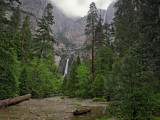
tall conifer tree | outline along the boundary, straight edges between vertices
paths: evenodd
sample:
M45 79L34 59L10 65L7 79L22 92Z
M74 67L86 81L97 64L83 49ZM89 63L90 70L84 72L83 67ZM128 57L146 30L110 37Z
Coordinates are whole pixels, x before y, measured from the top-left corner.
M140 20L139 18L140 31L142 34L142 36L140 46L140 51L143 57L144 63L145 67L146 66L145 70L151 69L153 70L156 77L159 81L159 83L158 88L160 92L160 57L160 25L160 1L158 0L146 0L142 2L139 2L139 10Z
M19 93L19 88L18 90L19 85L19 81L18 81L20 70L20 63L17 59L17 56L15 51L11 45L11 42L10 42L13 38L13 33L12 35L8 29L8 27L12 27L9 25L11 25L9 20L5 18L5 14L4 14L7 9L11 7L9 3L6 3L2 0L0 0L0 35L0 99L5 99L10 97L17 96Z
M98 17L97 13L97 9L95 4L93 1L90 5L90 10L88 12L87 20L87 24L85 29L85 33L88 37L90 41L91 39L92 51L92 69L91 67L92 74L92 78L94 81L94 70L95 72L94 68L95 70L94 65L94 60L95 46L95 32L96 26L98 22L97 17Z
M37 30L37 34L35 36L35 49L37 56L38 54L39 59L43 58L48 54L51 52L53 53L54 49L54 42L53 33L51 27L52 24L53 26L54 22L54 15L53 17L52 12L53 6L49 3L44 10L43 14L41 19L39 19L38 26L39 28Z
M136 40L137 42L138 34L137 19L136 15L135 7L132 1L133 0L119 0L116 4L115 6L117 10L115 14L115 18L114 20L116 36L115 41L117 51L120 56L123 57L126 53L132 46L135 42Z

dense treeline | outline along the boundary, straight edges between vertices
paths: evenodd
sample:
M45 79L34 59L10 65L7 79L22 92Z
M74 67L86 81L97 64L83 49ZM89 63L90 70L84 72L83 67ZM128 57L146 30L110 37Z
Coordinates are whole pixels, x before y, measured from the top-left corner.
M110 101L112 101L107 108L107 112L115 117L127 120L154 120L156 116L160 116L160 47L160 0L118 0L115 6L116 11L114 20L112 24L104 23L103 21L98 13L95 3L91 3L87 18L87 22L85 32L87 39L82 50L83 54L79 54L75 60L73 60L70 70L69 75L63 79L62 89L60 88L62 79L58 73L59 69L55 64L54 55L54 39L51 27L54 23L54 17L52 14L53 5L49 4L45 8L42 16L38 21L38 29L31 33L30 18L28 15L23 20L21 16L20 3L18 0L11 0L7 2L0 0L0 79L0 100L24 94L31 93L33 97L47 97L52 93L56 93L60 91L69 96L73 97L94 98L92 97L104 98ZM12 13L10 18L6 18L6 11Z
M87 38L83 51L86 55L81 56L82 60L78 57L77 60L73 60L70 72L68 76L64 78L63 85L63 89L65 94L75 97L104 97L113 102L107 108L107 112L116 117L125 119L130 120L151 120L156 119L155 116L160 116L160 50L159 45L160 47L160 14L159 12L160 8L160 4L159 0L147 0L143 1L133 0L118 0L115 6L116 11L114 21L110 25L106 23L102 25L102 19L98 15L95 3L91 3L89 13L88 11L87 23L85 31Z
M23 20L21 16L20 3L18 0L11 0L8 2L4 2L4 0L0 0L0 57L0 100L20 95L25 95L23 94L31 93L33 97L44 97L48 96L52 93L55 93L59 91L61 83L61 77L58 73L59 69L55 64L54 57L54 50L53 46L54 44L54 40L50 26L50 25L54 24L54 17L51 11L53 7L49 3L44 10L42 17L38 22L38 28L35 35L31 32L30 21L30 16L26 16ZM9 18L6 17L6 11L12 13L11 17ZM15 5L15 1L20 5Z

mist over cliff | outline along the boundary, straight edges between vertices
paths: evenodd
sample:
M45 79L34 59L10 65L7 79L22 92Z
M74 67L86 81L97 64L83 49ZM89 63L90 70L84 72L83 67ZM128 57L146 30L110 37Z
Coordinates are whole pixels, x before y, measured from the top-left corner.
M77 17L69 17L62 12L52 1L48 0L20 0L21 4L22 2L21 9L23 9L25 11L30 13L34 15L36 18L37 19L41 17L43 13L43 11L46 5L49 3L53 4L53 12L55 24L52 27L53 30L55 35L63 35L66 39L67 40L71 41L74 45L75 44L79 46L79 45L83 45L83 42L84 44L86 38L84 34L84 31L86 23L86 16L82 17L83 18ZM109 24L112 20L114 15L113 9L114 11L113 5L115 4L113 3L108 7L107 11L105 10L101 10L101 15L103 20L105 20L105 22L109 22ZM32 23L35 28L36 28L36 21L34 20L32 20Z

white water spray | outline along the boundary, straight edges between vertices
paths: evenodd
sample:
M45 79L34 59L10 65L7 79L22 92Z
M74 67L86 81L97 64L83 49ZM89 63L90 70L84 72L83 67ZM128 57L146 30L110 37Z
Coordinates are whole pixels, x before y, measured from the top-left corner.
M68 73L68 67L69 59L67 59L67 60L64 73L64 78Z

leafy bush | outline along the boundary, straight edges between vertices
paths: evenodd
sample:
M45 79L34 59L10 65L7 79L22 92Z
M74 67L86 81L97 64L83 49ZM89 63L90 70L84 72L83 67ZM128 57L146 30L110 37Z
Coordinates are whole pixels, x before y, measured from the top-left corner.
M102 74L98 74L95 79L91 86L91 91L90 91L92 95L92 96L97 97L102 97L104 94L104 78Z
M60 98L64 100L66 98L63 96Z
M105 98L101 98L95 97L94 96L93 101L101 101L105 102L107 100Z

